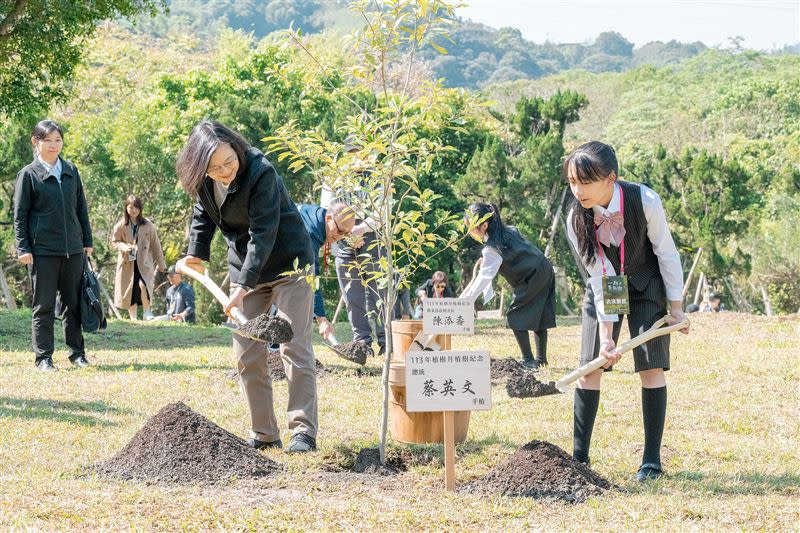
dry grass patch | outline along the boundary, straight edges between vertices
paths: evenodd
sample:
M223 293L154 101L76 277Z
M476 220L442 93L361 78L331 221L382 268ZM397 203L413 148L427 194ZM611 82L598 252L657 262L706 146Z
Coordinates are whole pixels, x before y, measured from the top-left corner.
M442 491L442 452L437 446L390 445L389 457L403 461L406 471L386 478L348 472L360 447L375 446L381 395L378 359L370 359L362 372L317 344L318 358L333 371L319 378L320 452L299 457L272 450L265 455L287 467L273 477L256 480L232 480L216 485L158 485L117 481L85 473L86 467L115 455L147 420L167 403L181 401L233 434L247 436L248 414L237 383L225 376L231 364L228 332L215 328L112 322L108 334L86 338L93 367L85 370L69 369L62 344L54 357L62 371L48 375L34 372L29 344L29 314L0 312L0 426L0 529L75 530L119 529L420 530L688 530L796 530L800 519L800 454L798 450L798 374L800 322L797 318L770 319L733 314L693 315L693 335L673 337L673 369L668 373L669 402L664 455L667 478L644 486L632 481L640 459L642 438L639 381L627 357L605 381L592 450L593 468L621 488L579 505L556 504L523 498L483 497ZM457 472L460 487L479 478L529 440L540 439L571 450L572 395L509 399L502 384L494 386L492 411L473 413L468 441L457 447ZM562 320L551 334L551 366L540 374L543 381L555 379L578 364L579 330L576 320ZM455 349L489 348L494 358L517 355L513 337L496 322L480 322L480 335L453 339ZM285 426L286 382L275 383L278 419ZM337 337L347 339L346 327L338 326Z

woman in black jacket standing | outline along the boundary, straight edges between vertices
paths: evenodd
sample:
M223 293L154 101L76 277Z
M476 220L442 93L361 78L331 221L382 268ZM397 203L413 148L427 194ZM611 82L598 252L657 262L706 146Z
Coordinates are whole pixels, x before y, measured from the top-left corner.
M199 266L209 259L211 242L217 227L221 230L228 244L228 263L232 292L225 313L237 306L250 319L268 311L275 303L279 315L290 323L294 336L289 342L279 345L288 381L288 402L287 415L292 436L286 452L308 452L316 449L317 407L315 358L311 341L313 290L303 277L283 274L314 263L312 244L296 206L289 196L282 179L262 153L248 144L238 133L215 121L202 121L192 131L177 161L177 173L184 188L198 202L194 205L186 264ZM266 361L267 351L266 345L234 334L233 343L242 389L248 401L252 424L250 444L256 448L281 447L280 432L274 413L271 381Z
M32 342L36 357L35 362L37 368L43 371L57 370L52 361L54 346L54 327L56 292L60 293L65 309L63 324L65 340L70 352L69 358L73 365L83 367L89 364L86 358L80 318L79 295L85 257L92 254L92 235L82 183L75 165L59 156L63 146L63 128L53 121L44 119L33 128L31 139L34 150L34 160L18 173L14 193L14 225L18 260L30 268L33 296Z

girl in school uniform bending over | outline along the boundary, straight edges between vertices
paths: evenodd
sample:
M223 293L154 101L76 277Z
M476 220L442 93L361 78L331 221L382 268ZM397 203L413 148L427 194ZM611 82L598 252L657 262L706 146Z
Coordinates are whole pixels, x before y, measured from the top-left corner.
M495 206L483 203L473 203L468 209L470 216L478 220L490 214L488 219L470 231L470 236L483 243L481 268L478 275L464 291L461 297L475 299L482 293L486 303L493 297L492 282L498 273L506 279L513 289L513 298L507 313L508 328L512 329L522 354L522 364L533 370L547 363L547 330L556 326L555 317L555 284L553 267L541 251L529 242L513 227L504 225ZM532 353L528 331L533 331L536 349L536 358Z
M631 337L646 331L669 310L669 325L686 319L681 307L683 278L679 255L673 241L659 196L645 185L618 181L618 163L613 147L594 140L579 147L565 159L563 173L576 200L568 216L568 237L579 254L589 276L583 307L581 365L601 356L608 358L608 364L578 381L575 394L573 456L577 460L588 464L590 440L599 402L601 376L622 357L615 349L621 327L620 314L627 314ZM666 390L665 371L670 368L669 335L656 338L633 350L634 366L642 381L642 405L645 439L642 464L636 476L639 481L661 477L660 450L666 412ZM624 294L613 293L613 288L627 285L627 310ZM680 331L688 335L688 327Z

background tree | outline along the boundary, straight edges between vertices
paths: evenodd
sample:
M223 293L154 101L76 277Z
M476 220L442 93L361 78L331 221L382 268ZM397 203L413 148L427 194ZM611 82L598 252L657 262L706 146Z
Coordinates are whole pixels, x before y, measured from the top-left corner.
M154 14L158 6L163 4L161 0L111 0L100 2L51 2L44 0L6 0L0 3L0 113L16 115L65 97L68 90L67 82L72 76L88 37L92 35L100 21L122 16L131 16L144 12Z

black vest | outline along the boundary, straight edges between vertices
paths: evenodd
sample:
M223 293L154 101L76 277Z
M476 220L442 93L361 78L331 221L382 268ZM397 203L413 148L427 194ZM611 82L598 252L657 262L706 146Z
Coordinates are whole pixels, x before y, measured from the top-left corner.
M498 251L503 260L498 273L514 288L527 284L528 278L547 261L543 253L535 246L529 242L513 227L506 227L505 247L491 241L485 243Z
M637 184L618 180L624 199L624 227L626 231L624 239L625 249L625 273L628 277L629 284L639 292L643 292L653 277L660 274L658 259L654 252L647 233L647 223L643 208L641 196L641 187ZM609 247L603 246L603 252L608 258L618 274L621 272L619 247Z

